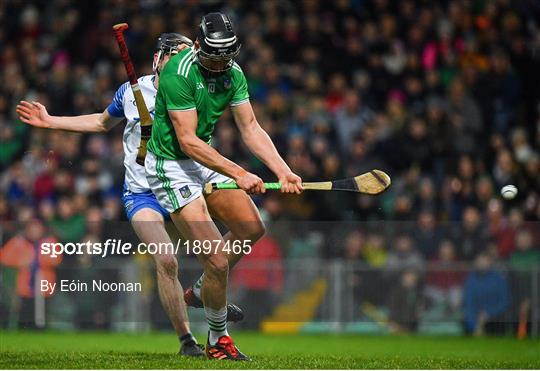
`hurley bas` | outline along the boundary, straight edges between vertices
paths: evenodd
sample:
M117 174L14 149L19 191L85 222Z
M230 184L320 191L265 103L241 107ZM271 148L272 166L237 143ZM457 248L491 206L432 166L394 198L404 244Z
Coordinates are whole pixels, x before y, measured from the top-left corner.
M57 288L62 292L142 292L142 284L139 282L108 282L101 280L93 280L89 282L85 282L78 280L61 280L59 285L55 282L50 282L46 280L40 280L40 291L45 292L51 295L53 294Z

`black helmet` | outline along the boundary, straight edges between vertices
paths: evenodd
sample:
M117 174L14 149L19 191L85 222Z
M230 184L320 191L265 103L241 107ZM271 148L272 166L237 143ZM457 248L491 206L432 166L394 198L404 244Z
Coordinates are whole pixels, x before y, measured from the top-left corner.
M178 47L183 44L185 44L190 47L193 45L192 40L185 36L178 33L164 33L159 36L156 46L156 51L158 54L158 56L154 62L153 67L154 71L157 71L157 68L163 56L169 54L174 54L178 53Z
M199 48L197 51L197 60L198 64L208 71L214 73L222 73L227 71L232 68L235 58L238 54L241 46L233 29L232 23L230 19L227 15L220 13L209 13L202 18L197 37L199 44Z

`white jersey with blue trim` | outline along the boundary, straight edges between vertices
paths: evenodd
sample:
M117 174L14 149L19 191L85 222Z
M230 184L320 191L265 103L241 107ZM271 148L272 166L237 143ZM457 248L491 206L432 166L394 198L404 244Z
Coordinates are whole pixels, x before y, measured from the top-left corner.
M107 110L110 115L116 117L124 117L127 121L123 135L124 160L125 172L125 185L128 190L135 193L140 193L150 191L149 185L146 179L145 167L136 163L136 158L140 141L141 131L140 120L134 96L128 81L117 90L113 99ZM139 78L138 83L146 104L152 118L154 117L154 107L157 90L154 85L155 75L147 75Z

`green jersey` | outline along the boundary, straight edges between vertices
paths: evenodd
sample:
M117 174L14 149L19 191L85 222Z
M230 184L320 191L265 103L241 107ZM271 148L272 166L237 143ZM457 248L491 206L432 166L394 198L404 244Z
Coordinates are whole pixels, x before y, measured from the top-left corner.
M228 105L234 106L246 102L249 98L246 77L236 62L229 71L216 78L205 78L196 62L193 48L187 48L171 58L160 73L159 86L155 103L155 113L151 137L147 146L148 150L161 157L174 160L188 158L181 150L174 128L169 116L168 111L177 111L196 110L198 118L196 134L200 139L210 144L216 123Z

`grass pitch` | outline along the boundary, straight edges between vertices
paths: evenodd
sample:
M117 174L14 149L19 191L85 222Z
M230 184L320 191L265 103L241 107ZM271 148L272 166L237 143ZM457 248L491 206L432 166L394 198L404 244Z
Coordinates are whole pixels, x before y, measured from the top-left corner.
M253 358L252 362L231 362L188 359L177 355L177 340L172 333L127 334L109 333L34 332L4 332L0 333L0 369L49 369L53 368L86 369L263 369L391 369L453 368L458 369L510 368L540 369L540 340L519 341L509 338L481 338L402 336L314 335L264 335L257 333L235 333L235 339L241 350ZM203 341L203 337L199 335L199 341Z

